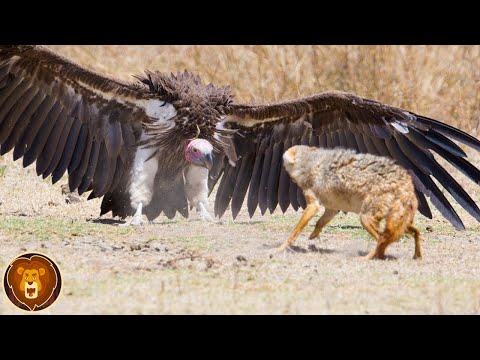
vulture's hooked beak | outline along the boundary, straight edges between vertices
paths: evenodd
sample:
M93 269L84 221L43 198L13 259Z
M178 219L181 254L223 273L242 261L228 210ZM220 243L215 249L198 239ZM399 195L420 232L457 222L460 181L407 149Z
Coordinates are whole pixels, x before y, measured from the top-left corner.
M210 171L213 165L213 161L212 154L210 153L206 153L203 159L203 163L206 168Z

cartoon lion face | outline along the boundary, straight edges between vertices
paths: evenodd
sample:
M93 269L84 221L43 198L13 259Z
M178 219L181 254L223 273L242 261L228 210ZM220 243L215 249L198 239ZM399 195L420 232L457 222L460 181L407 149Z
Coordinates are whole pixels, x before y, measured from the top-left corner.
M42 284L40 276L44 276L46 272L44 268L42 267L35 268L25 269L20 265L17 269L18 274L21 275L20 289L24 294L27 299L34 299L38 297L39 292L42 292ZM33 264L30 265L33 266Z
M57 287L57 274L51 262L46 258L40 255L34 255L29 259L23 256L18 258L11 264L7 274L7 284L11 289L17 301L24 305L33 311L34 310L48 306L48 302L51 298L54 291Z

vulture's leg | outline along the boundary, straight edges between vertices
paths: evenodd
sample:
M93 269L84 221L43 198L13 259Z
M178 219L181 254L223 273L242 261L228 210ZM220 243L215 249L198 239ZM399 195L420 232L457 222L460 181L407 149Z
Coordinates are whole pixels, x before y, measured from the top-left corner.
M185 189L190 208L195 208L200 219L204 221L214 221L208 210L209 203L208 200L208 175L209 171L207 168L190 164L185 167L184 173Z
M136 152L134 162L132 169L131 178L129 189L130 199L130 204L136 211L133 217L123 225L138 225L149 224L148 220L143 217L143 207L148 206L153 196L153 189L155 177L158 169L158 157L154 157L150 158L154 151L154 149L148 148L143 148L139 147Z

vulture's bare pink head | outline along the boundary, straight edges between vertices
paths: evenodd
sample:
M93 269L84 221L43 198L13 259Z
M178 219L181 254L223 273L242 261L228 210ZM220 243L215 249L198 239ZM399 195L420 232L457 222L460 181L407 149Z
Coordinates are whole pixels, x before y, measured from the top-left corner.
M213 147L210 142L204 139L194 139L187 144L185 148L185 156L187 161L193 164L198 166L205 167L209 170L211 169L213 164L213 160L212 155Z

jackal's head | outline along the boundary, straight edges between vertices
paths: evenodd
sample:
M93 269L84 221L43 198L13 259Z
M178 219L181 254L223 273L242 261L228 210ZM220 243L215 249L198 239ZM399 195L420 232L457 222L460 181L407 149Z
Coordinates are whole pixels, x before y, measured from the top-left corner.
M286 171L291 174L291 172L293 169L296 162L296 158L297 154L298 146L293 146L286 151L283 156L283 161Z

